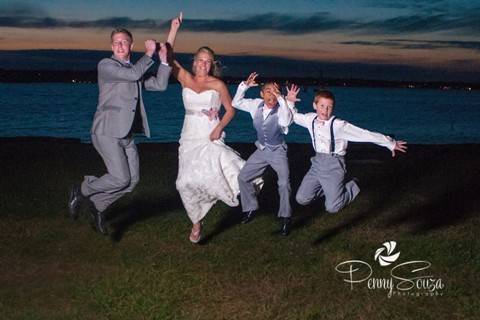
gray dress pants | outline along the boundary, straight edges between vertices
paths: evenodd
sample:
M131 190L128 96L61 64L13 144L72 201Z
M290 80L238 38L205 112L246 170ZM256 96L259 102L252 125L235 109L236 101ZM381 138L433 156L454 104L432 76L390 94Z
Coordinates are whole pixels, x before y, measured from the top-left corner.
M100 135L91 135L92 141L95 148L102 158L107 169L108 173L98 178L94 176L85 176L81 186L81 191L83 195L89 197L98 211L103 212L108 206L128 192L131 192L139 181L139 159L137 149L133 137L128 137L121 139Z
M238 177L240 192L241 203L243 212L247 212L259 209L255 188L252 181L261 176L269 164L276 173L278 178L277 182L280 199L280 204L278 213L278 217L290 217L292 211L290 201L291 190L289 176L289 170L286 145L282 145L272 150L266 148L262 150L258 149L251 155L240 172Z
M345 176L346 170L344 157L342 156L323 153L317 153L311 160L311 167L303 179L296 196L296 201L300 204L305 206L317 198L323 196L325 197L325 207L326 211L333 213L337 212L353 201L360 191L360 189L354 180L345 183Z

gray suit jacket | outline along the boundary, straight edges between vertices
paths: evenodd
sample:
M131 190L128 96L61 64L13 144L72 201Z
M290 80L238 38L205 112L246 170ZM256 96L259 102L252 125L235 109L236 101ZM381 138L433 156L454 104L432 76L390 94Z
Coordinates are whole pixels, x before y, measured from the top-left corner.
M146 136L150 138L150 132L145 109L141 92L142 84L141 82L143 74L155 63L149 56L145 55L136 63L131 65L115 59L115 57L102 59L98 65L98 75L99 97L97 109L94 118L91 130L91 134L103 135L118 138L123 138L128 135L132 126L134 120L138 99L142 121L143 131ZM171 71L170 67L160 64L157 74L145 80L144 85L146 90L158 91L162 91L166 89Z

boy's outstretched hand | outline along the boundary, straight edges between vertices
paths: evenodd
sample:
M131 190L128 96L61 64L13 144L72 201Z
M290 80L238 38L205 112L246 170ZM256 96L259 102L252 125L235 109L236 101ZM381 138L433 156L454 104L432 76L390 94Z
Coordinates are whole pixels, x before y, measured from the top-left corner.
M254 72L252 73L251 73L245 82L245 84L249 87L259 86L258 85L258 83L256 83L256 78L258 75L258 73Z
M281 97L280 87L275 81L273 84L274 87L272 92L277 98L277 99Z
M406 153L407 151L407 142L405 141L396 141L394 148L392 151L392 157L395 157L396 154L395 151L399 151L403 153Z
M297 96L301 88L294 84L292 84L290 88L286 87L287 93L286 99L294 103L301 100L297 98Z

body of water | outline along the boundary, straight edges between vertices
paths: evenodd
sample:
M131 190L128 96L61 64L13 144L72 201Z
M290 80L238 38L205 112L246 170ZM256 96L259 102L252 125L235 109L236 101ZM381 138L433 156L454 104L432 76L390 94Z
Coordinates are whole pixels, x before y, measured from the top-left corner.
M365 129L391 135L396 138L419 144L480 143L480 92L475 91L415 89L330 87L336 96L335 115ZM96 84L40 83L42 84L0 84L0 137L29 136L42 136L78 138L84 141L90 141L89 132L97 102L98 89ZM137 141L162 142L173 142L178 141L183 122L184 112L182 101L180 84L169 85L165 92L144 92L144 98L152 135L151 139L141 138ZM256 137L249 114L238 110L236 115L226 130L228 142L253 142ZM288 142L308 143L310 140L306 129L293 124L287 137ZM301 112L312 112L313 88L304 88L299 95L301 101L297 105ZM258 88L253 88L247 93L247 97L258 97ZM231 94L235 94L236 86L229 86Z

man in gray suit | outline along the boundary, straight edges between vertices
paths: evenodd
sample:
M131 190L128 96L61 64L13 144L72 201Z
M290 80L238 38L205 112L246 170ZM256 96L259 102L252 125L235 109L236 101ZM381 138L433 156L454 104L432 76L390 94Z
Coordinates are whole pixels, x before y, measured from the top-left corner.
M153 40L145 40L145 55L133 65L130 61L130 56L133 45L133 36L127 29L114 29L111 34L111 47L113 55L100 61L98 67L99 100L91 131L91 137L93 145L104 161L108 173L100 177L90 176L85 176L81 186L73 186L70 193L69 203L70 215L73 220L78 219L80 203L87 199L93 204L92 213L97 231L103 234L107 234L104 213L108 206L125 194L132 191L139 181L139 159L137 149L132 135L136 133L142 133L150 138L150 132L141 92L142 82L146 90L162 91L166 89L171 69L167 62L167 48L161 43L158 53L161 62L156 75L143 80L144 73L154 64L152 57L157 50L157 43Z

